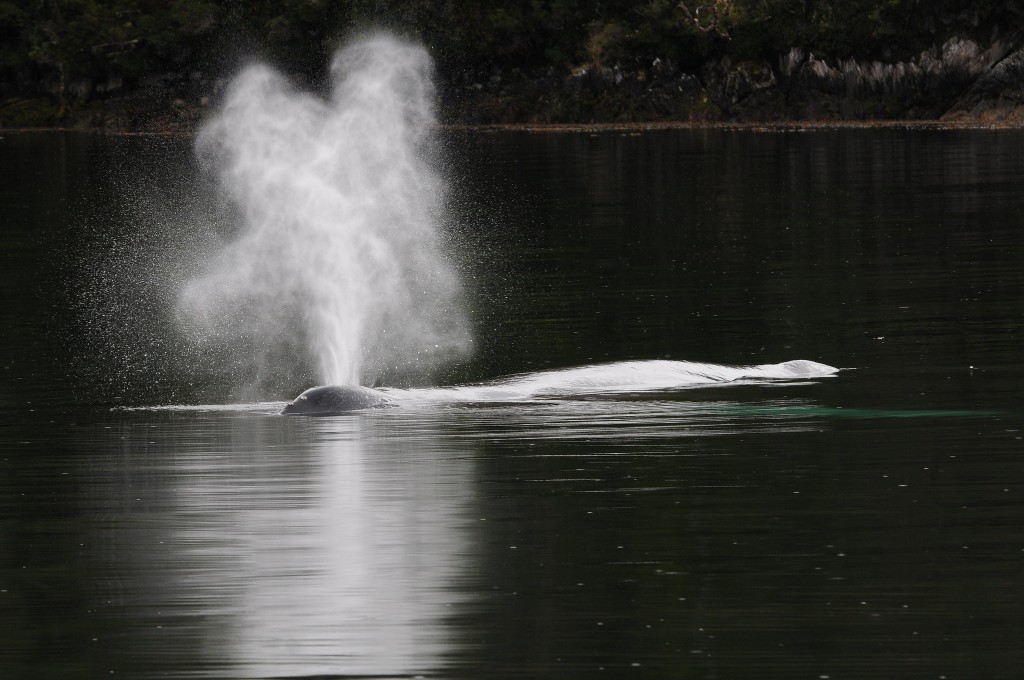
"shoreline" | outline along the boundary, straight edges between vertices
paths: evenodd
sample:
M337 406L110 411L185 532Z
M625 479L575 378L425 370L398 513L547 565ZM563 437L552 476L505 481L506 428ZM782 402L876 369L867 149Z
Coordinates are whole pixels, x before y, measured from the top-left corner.
M536 133L635 133L673 129L718 129L768 131L879 128L926 129L1016 129L1024 126L1024 33L994 33L983 39L974 32L952 31L935 36L910 52L875 58L819 54L799 44L765 53L711 54L683 65L641 52L614 57L595 53L544 67L491 66L478 71L432 74L434 105L442 130L517 131ZM41 81L33 88L0 87L0 134L9 131L86 131L118 135L193 135L229 96L233 68L191 69L167 67L133 79L92 76L56 86ZM289 87L321 97L330 83L268 66Z
M663 121L616 123L566 123L544 124L519 123L499 124L443 124L441 128L479 132L525 132L541 134L580 133L639 133L666 130L714 130L764 132L795 132L848 129L992 130L1009 130L1024 129L1024 121L1007 121L989 122L977 120L944 121L940 120L823 120L819 121L791 120L764 122L740 121Z
M742 121L673 121L575 123L438 123L437 128L443 131L459 131L484 133L521 132L536 134L560 134L603 133L636 134L672 130L718 130L775 133L859 129L953 130L1024 130L1024 120L1001 121L969 120L917 120L883 119L873 120L852 119L848 120L782 120L766 122ZM186 136L194 134L199 126L183 125L150 130L128 130L99 127L44 126L38 127L0 127L0 140L5 135L55 133L70 133L120 137L143 136Z

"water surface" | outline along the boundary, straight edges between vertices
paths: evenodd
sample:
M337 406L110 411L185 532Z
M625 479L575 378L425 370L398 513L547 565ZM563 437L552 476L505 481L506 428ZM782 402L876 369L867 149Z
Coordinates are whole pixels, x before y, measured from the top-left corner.
M0 141L0 194L4 223L0 412L0 676L21 678L168 677L752 677L1013 678L1024 664L1022 408L1024 134L1013 131L834 130L800 133L677 131L638 135L463 134L449 140L450 162L459 168L466 267L473 289L476 356L396 408L336 418L283 418L274 411L293 391L240 401L227 376L197 372L163 344L161 292L142 278L126 297L95 281L110 263L147 261L188 228L169 219L145 220L170 205L186 216L197 194L187 140L10 134ZM778 364L798 358L844 368L836 376L665 384L662 369L638 382L497 394L486 389L544 382L554 369L633 362L646 366ZM96 259L117 246L134 252Z

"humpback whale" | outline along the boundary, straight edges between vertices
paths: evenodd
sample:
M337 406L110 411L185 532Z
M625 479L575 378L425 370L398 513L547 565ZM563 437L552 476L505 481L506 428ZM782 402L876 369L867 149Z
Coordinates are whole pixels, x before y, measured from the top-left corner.
M379 391L359 386L320 386L307 389L285 406L281 413L283 415L329 416L365 409L385 407L395 404L391 398Z

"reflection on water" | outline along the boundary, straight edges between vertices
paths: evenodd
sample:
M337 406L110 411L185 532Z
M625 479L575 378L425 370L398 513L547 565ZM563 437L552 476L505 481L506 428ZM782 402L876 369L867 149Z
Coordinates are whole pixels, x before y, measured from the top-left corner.
M400 676L429 671L458 650L445 622L464 598L467 567L475 553L471 535L473 462L452 443L387 437L387 422L355 418L297 420L251 417L228 419L203 416L156 421L127 418L111 431L121 450L104 475L87 490L90 508L100 516L118 508L123 515L101 540L113 549L100 555L106 572L121 575L115 591L131 593L126 614L152 623L129 632L140 657L123 661L131 666L153 664L150 654L163 648L176 657L185 641L218 670L209 674L249 677L334 674ZM181 658L172 664L186 672L196 662ZM103 587L94 595L99 603L112 597Z
M10 608L1 611L14 655L3 661L14 677L246 677L592 677L594 673L785 678L887 668L899 677L922 665L935 675L1002 667L1020 657L995 630L1017 631L1013 584L1023 563L1016 520L1020 516L1019 417L978 413L860 411L837 418L823 398L852 377L815 383L734 386L682 393L522 403L421 405L332 418L290 418L250 412L117 411L88 422L21 434L17 474L5 476L0 491L31 511L12 526L35 528L12 542L22 548L0 571ZM908 666L908 648L924 656ZM74 569L59 566L74 554Z

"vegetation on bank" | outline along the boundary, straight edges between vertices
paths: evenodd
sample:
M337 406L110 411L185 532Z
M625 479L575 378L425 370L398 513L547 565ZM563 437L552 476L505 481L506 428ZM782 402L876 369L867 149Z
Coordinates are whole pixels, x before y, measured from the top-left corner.
M348 34L380 26L423 41L435 56L443 98L456 102L484 89L507 96L506 86L527 82L558 89L553 82L590 70L613 69L641 82L662 73L702 75L711 64L759 62L774 70L794 47L821 60L909 61L955 37L985 44L1000 39L1018 43L1024 20L1024 0L512 0L500 3L483 0L0 0L0 123L11 126L58 122L101 109L111 100L122 100L123 125L136 125L148 115L206 102L240 63L257 57L314 86L321 82L330 53ZM564 116L587 116L579 107Z

